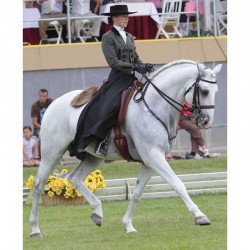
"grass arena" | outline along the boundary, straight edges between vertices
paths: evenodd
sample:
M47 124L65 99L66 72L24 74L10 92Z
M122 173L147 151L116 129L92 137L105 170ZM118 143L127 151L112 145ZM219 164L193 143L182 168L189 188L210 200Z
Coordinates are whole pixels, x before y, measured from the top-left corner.
M145 199L140 202L136 210L133 222L139 232L132 234L127 234L122 223L122 219L129 201L125 200L121 201L103 202L104 221L101 227L97 227L90 218L91 207L87 203L80 205L44 206L41 201L39 212L40 219L39 221L43 236L41 239L31 239L29 236L30 231L29 218L32 200L32 193L31 191L23 208L23 245L24 249L90 249L94 248L103 249L171 249L227 249L227 193L207 194L203 194L191 197L194 201L209 217L212 224L206 227L196 226L191 215L186 209L185 205L180 197L156 199ZM177 160L169 162L176 174L208 173L209 172L227 172L227 157L225 157L197 160ZM101 170L105 179L129 178L137 176L140 165L139 163L113 162L103 164L99 169ZM35 175L38 168L24 168L23 173L23 179L24 185L30 175ZM76 165L72 165L56 166L58 170L66 169L71 170Z

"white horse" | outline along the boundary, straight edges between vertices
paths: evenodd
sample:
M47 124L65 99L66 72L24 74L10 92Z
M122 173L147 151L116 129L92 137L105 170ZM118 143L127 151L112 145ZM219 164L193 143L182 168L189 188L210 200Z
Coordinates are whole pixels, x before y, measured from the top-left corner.
M181 196L189 211L195 218L195 224L200 225L209 225L210 221L206 216L190 198L183 183L175 174L166 160L165 156L170 150L170 139L176 135L176 119L179 112L174 107L164 100L163 95L167 95L178 103L182 104L186 101L192 104L195 86L196 84L199 88L198 92L199 98L199 105L203 106L203 113L207 115L208 120L199 126L208 129L213 123L215 95L218 89L216 82L216 75L220 70L222 65L217 65L213 70L195 62L186 60L180 60L168 64L155 71L149 78L154 85L161 91L156 91L152 84L147 84L149 85L144 96L144 102L137 103L132 100L129 104L122 131L127 135L130 155L136 160L142 161L142 165L131 201L123 218L123 222L127 232L137 232L132 223L132 217L137 204L142 194L146 184L155 171L159 175ZM34 186L32 208L30 219L30 223L32 228L31 237L41 237L41 233L38 225L38 213L39 199L44 189L45 183L60 158L66 151L70 143L74 138L76 132L77 122L81 112L84 107L76 108L71 107L70 103L73 98L83 90L76 90L67 93L54 101L49 107L44 115L40 133L41 141L41 163L34 181ZM105 159L95 154L95 143L90 144L86 149L88 153L83 161L70 172L68 179L88 201L93 209L91 217L95 224L100 226L103 218L102 206L101 202L84 184L85 178L101 164L104 159L111 160L117 160L122 158L113 142L114 134L112 131L110 138L108 154Z

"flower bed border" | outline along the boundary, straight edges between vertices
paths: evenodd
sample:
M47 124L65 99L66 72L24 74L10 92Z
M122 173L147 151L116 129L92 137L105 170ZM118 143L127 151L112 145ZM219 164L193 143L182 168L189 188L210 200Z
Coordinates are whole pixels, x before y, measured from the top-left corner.
M86 199L83 197L70 198L66 198L62 195L54 195L54 197L51 197L44 193L41 198L44 205L67 205L82 204L86 203Z

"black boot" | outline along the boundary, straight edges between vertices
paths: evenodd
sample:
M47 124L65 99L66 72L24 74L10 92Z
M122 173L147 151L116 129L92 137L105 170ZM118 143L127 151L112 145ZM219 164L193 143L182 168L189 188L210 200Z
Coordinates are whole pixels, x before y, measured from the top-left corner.
M106 139L102 140L98 140L97 143L95 152L97 155L106 156L108 151L108 140Z
M74 148L74 144L72 140L68 147L69 155L71 157L76 156L75 149Z
M78 148L76 146L75 148L74 141L72 141L68 147L68 149L70 157L72 157L77 156L75 157L82 161L85 159L86 151Z

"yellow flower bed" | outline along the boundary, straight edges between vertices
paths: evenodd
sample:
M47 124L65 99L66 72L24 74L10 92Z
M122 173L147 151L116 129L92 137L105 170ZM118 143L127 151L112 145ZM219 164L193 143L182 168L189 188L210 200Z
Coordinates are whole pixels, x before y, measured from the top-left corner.
M48 196L53 197L56 195L60 196L61 195L68 199L69 198L73 198L80 197L82 196L80 192L70 183L69 182L67 178L68 173L68 169L63 169L60 173L56 170L53 174L54 175L50 175L45 185L44 193L47 193ZM84 182L88 189L89 188L92 192L96 192L98 190L106 187L104 180L104 178L100 170L97 170L93 172L86 178ZM26 183L26 187L30 189L33 189L34 183L34 176L31 175Z

